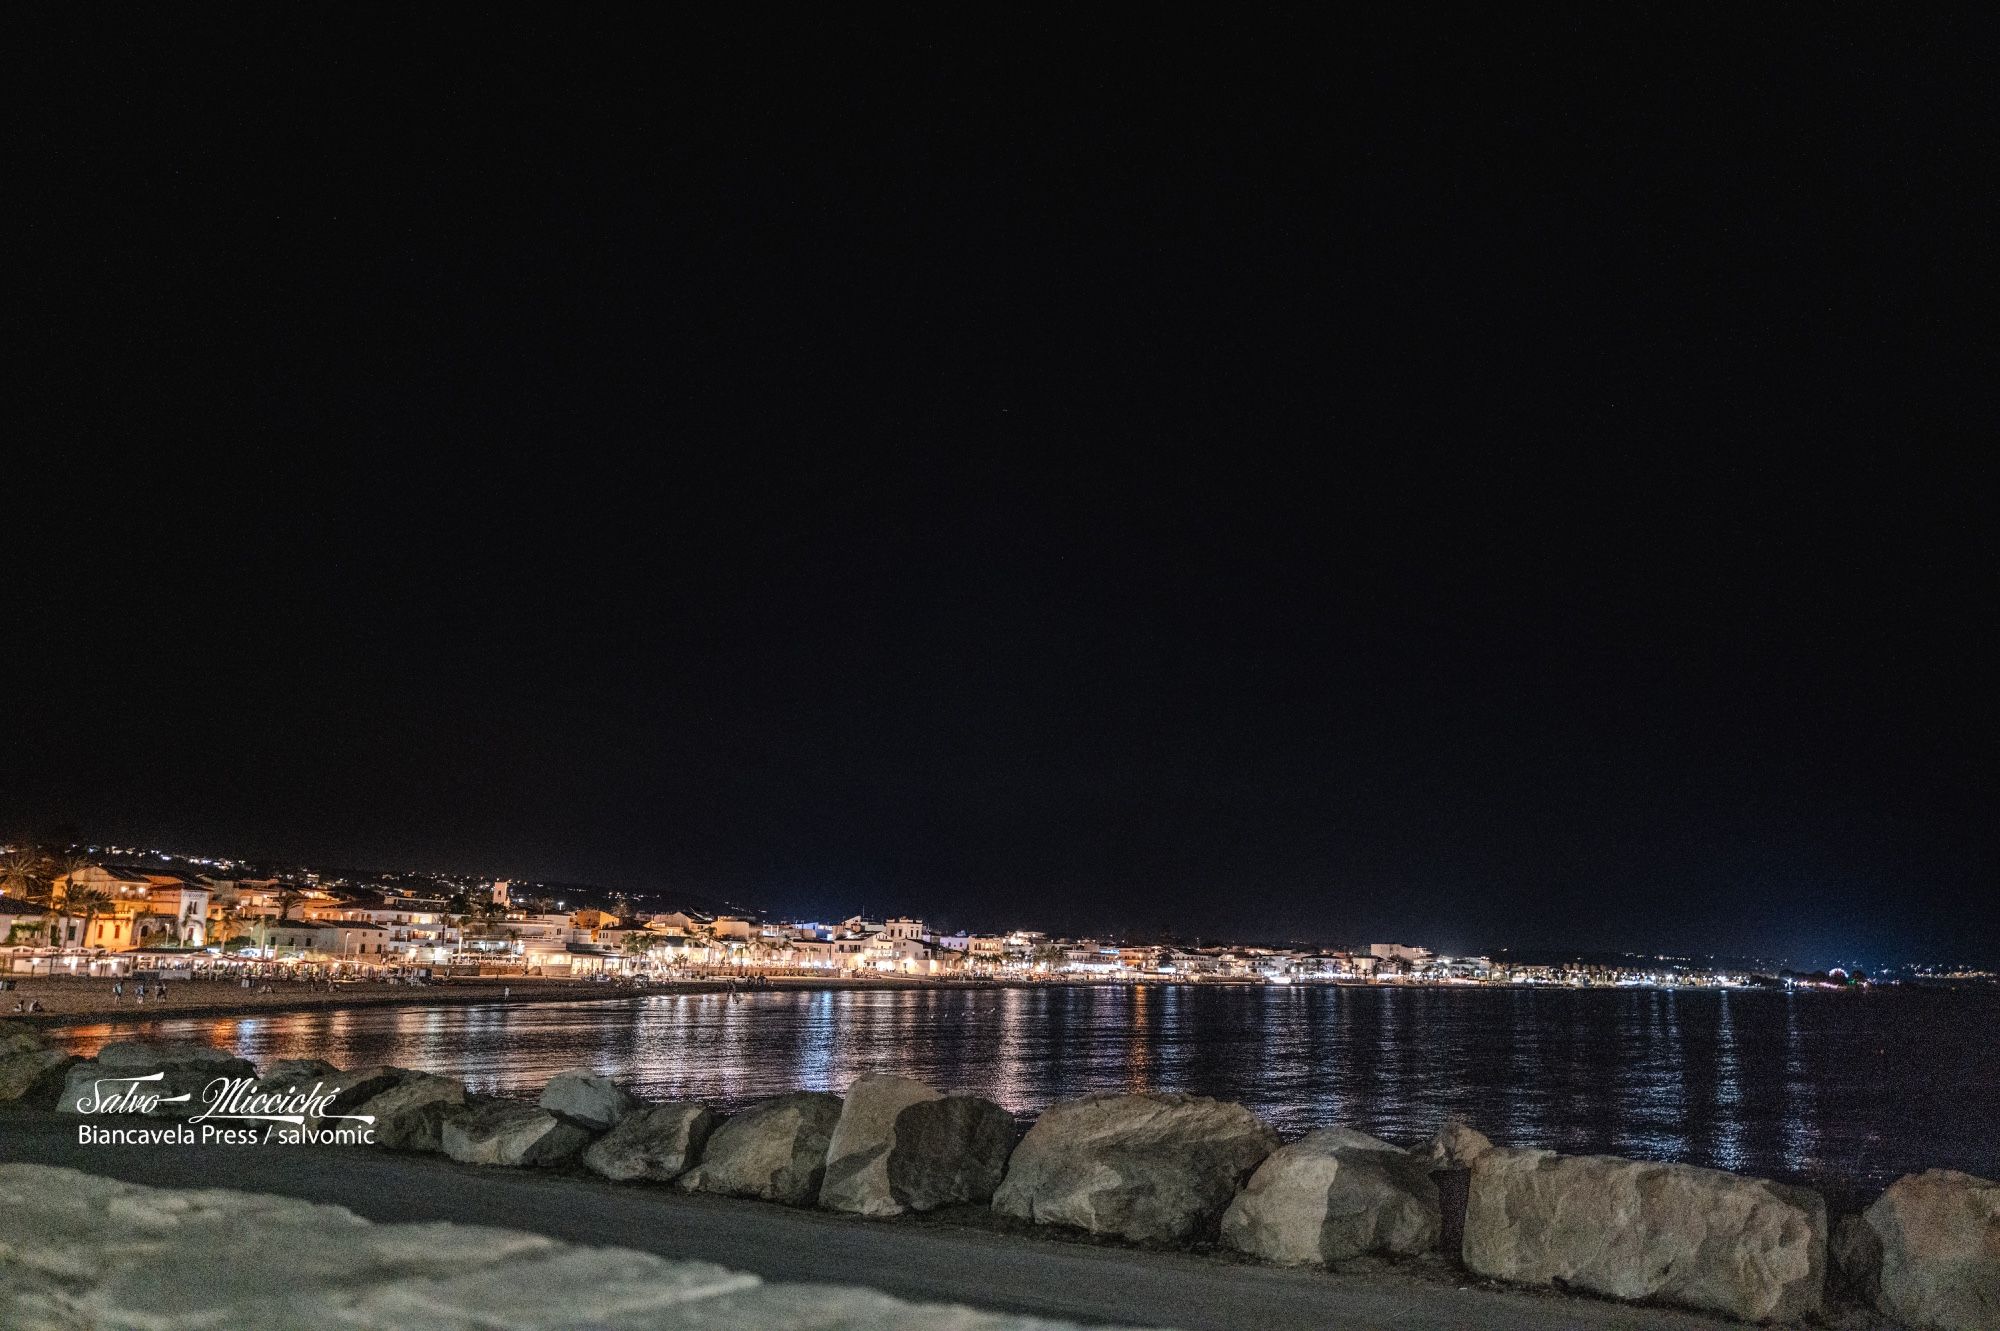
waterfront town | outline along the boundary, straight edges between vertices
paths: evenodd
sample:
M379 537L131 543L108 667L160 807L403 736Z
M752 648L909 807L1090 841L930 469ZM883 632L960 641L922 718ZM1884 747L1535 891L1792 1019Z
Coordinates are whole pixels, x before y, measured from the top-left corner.
M940 930L917 918L852 916L835 921L779 920L686 908L652 909L620 895L590 906L521 893L507 880L443 882L428 890L300 872L261 877L228 860L183 861L155 852L132 860L18 847L0 854L0 970L10 975L111 978L165 970L361 978L685 979L742 978L1020 982L1161 982L1733 987L1772 982L1841 986L1866 978L1847 971L1785 976L1667 957L1558 961L1444 955L1408 942L1370 942L1335 948L1179 943L1060 937L1028 928L992 933ZM1969 970L1947 978L1989 978Z

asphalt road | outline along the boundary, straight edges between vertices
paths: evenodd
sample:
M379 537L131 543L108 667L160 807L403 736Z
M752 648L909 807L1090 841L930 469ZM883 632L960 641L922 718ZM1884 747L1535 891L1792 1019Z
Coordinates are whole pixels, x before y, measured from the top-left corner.
M1148 1252L1000 1233L965 1224L907 1220L883 1222L565 1175L462 1166L442 1159L357 1149L79 1146L75 1119L39 1114L0 1117L0 1160L63 1165L146 1185L237 1187L341 1205L383 1223L440 1220L515 1228L583 1244L641 1249L669 1257L707 1260L777 1281L817 1281L871 1287L900 1297L1076 1320L1201 1331L1255 1327L1256 1331L1545 1331L1709 1331L1735 1325L1687 1314L1589 1300L1461 1287L1444 1278L1391 1269L1335 1274L1271 1269L1196 1255Z

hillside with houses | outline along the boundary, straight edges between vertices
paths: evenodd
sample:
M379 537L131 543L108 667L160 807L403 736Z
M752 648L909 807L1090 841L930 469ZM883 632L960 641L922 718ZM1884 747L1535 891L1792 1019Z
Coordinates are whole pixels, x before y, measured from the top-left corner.
M1187 980L1250 983L1521 983L1575 986L1745 984L1747 974L1661 958L1559 962L1441 956L1424 947L1390 942L1339 948L1065 938L1029 928L987 933L940 929L919 918L854 916L828 921L766 918L755 911L680 904L661 895L608 893L592 888L408 873L328 873L111 848L52 849L23 845L0 850L0 971L16 975L111 977L164 967L310 969L314 974L670 978L729 976L967 980Z

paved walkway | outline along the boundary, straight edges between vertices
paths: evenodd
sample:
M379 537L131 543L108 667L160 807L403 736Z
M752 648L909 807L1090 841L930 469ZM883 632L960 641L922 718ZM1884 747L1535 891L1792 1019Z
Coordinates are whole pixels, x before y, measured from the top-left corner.
M859 1284L912 1300L959 1302L996 1311L1197 1331L1243 1328L1267 1331L1711 1331L1735 1325L1698 1316L1596 1301L1461 1287L1445 1278L1392 1270L1339 1274L1278 1270L1217 1259L1025 1237L941 1221L870 1222L823 1213L563 1175L460 1166L442 1159L364 1150L78 1146L75 1118L41 1114L0 1116L0 1160L63 1165L151 1186L229 1186L342 1205L370 1219L389 1222L440 1220L522 1229L578 1243L639 1249L674 1258L704 1259L775 1280Z

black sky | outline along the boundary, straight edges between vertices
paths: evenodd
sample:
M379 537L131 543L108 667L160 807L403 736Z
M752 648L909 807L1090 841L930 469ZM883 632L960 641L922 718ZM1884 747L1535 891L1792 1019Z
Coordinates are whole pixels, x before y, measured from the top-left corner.
M1672 19L1546 32L951 29L916 11L882 30L616 28L613 21L325 10L53 18L33 42L26 169L15 188L18 442L9 490L4 818L191 850L504 873L728 896L804 913L916 910L962 923L1501 946L1767 950L1816 959L1995 952L1991 305L1976 294L1991 233L1991 99L1972 32L1803 8L1705 31Z

